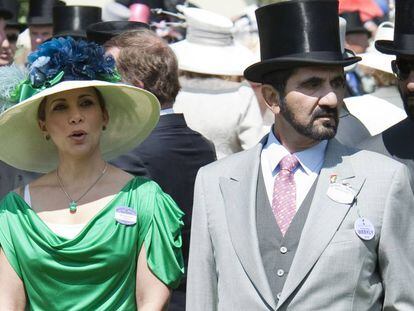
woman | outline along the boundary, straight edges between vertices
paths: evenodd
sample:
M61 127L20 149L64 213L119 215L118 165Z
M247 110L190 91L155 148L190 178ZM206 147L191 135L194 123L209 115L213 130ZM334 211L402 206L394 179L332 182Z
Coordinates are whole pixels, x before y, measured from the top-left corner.
M1 94L9 100L6 106L11 106L13 101L21 102L0 114L0 138L4 144L0 154L0 159L21 169L48 173L23 188L8 194L0 205L0 307L9 310L22 310L28 308L35 310L159 310L166 308L171 288L178 286L183 270L180 229L182 213L168 195L164 194L154 182L130 175L110 165L105 161L134 147L148 135L158 120L159 104L153 94L134 87L97 80L118 81L113 58L105 55L102 47L83 41L75 41L69 37L50 40L29 57L29 77L10 91L1 90ZM10 67L7 74L13 81Z

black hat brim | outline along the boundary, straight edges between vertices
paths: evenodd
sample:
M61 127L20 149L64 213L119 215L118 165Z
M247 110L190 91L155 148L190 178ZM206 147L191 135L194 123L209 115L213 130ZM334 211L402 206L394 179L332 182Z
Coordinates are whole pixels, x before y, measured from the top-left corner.
M29 26L34 25L32 26L43 25L53 25L53 21L51 17L48 17L38 16L36 17L30 17L27 22Z
M78 31L64 31L54 34L52 38L64 37L68 37L69 36L74 38L75 39L82 39L86 40L87 38L86 31L81 31L82 30Z
M379 40L375 42L375 46L377 50L385 54L392 55L414 55L414 49L402 49L395 46L394 41L386 40Z
M4 8L0 8L0 17L1 17L7 20L7 19L11 19L13 17L13 13L9 10Z
M351 57L340 59L336 59L328 60L330 59L312 58L307 59L304 57L287 57L289 56L266 60L254 64L245 69L244 73L244 77L248 80L255 82L261 83L265 82L264 77L268 74L275 71L293 68L297 67L301 67L317 65L328 66L341 66L345 67L354 64L362 59L359 57Z

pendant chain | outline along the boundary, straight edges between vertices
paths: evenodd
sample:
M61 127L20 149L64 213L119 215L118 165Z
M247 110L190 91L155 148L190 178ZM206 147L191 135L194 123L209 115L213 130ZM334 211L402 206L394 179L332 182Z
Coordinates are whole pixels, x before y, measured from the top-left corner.
M59 175L58 169L56 169L56 173L59 185L61 189L69 200L70 201L69 208L71 212L76 212L77 207L77 203L96 185L105 174L107 170L108 164L109 163L105 162L105 166L100 175L90 187L76 200L73 200L72 198L65 189L63 185L62 181Z

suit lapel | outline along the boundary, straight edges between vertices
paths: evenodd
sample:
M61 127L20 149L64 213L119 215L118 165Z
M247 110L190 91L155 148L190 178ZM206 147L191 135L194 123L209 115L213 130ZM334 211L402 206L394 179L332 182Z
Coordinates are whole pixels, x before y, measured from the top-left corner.
M349 149L332 139L328 144L324 164L321 170L307 220L305 224L295 256L278 304L278 310L305 278L317 261L335 234L352 205L338 203L332 200L326 195L330 182L330 175L337 175L337 181L347 183L358 194L365 180L362 176L356 176L353 171L349 158L347 156Z
M259 248L256 224L256 196L258 173L260 161L260 155L262 148L262 144L260 144L249 151L241 164L243 167L236 172L233 176L220 178L220 186L225 205L225 209L228 227L232 243L239 260L250 280L265 303L272 310L276 310L276 304L265 273Z

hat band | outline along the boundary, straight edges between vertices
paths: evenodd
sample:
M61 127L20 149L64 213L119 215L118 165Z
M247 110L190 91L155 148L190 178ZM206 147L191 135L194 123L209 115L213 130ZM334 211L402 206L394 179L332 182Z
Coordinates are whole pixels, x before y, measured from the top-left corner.
M226 33L221 33L212 31L208 31L204 29L195 28L190 26L187 30L187 38L186 36L187 41L198 44L218 46L228 46L233 44L233 37L230 32Z
M400 49L405 50L414 50L414 35L412 34L395 34L394 45Z

